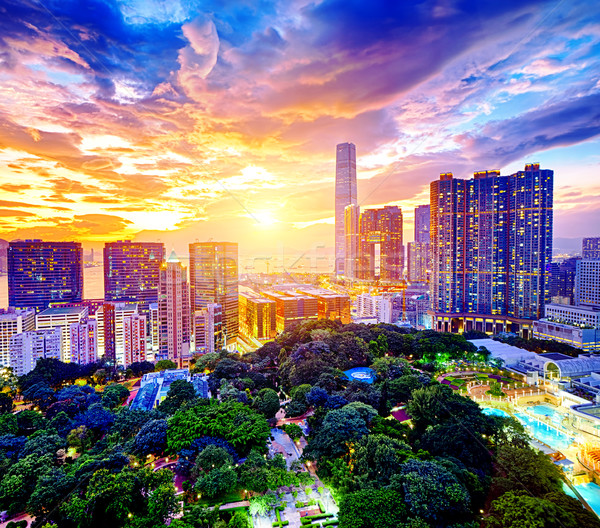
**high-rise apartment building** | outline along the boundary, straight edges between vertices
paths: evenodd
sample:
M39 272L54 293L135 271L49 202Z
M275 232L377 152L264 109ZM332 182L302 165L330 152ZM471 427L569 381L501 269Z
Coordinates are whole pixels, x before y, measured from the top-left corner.
M359 206L355 204L350 204L345 209L345 217L344 221L345 237L345 260L344 275L349 278L357 278L357 274L359 262L359 226L360 210Z
M415 216L414 221L414 241L418 243L430 243L430 205L420 205L415 208L414 213Z
M577 268L575 292L575 305L589 307L600 310L600 259L594 260L589 260L585 259L577 262Z
M96 312L95 317L97 321L98 329L98 347L99 355L113 365L119 364L124 366L125 358L124 327L124 319L138 314L138 306L136 303L118 302L105 302Z
M434 318L434 328L444 331L479 330L491 333L506 331L519 332L528 338L532 321L543 316L545 304L549 301L549 267L552 251L553 170L540 169L539 164L527 164L524 170L508 176L500 176L499 171L477 171L471 180L456 180L450 172L442 174L439 180L432 182L430 191L432 258L432 314Z
M46 310L51 302L66 301L81 301L83 292L83 250L81 244L76 242L46 242L39 240L11 241L8 250L8 286L9 306L17 308L34 308L38 311Z
M591 237L589 238L584 238L582 244L582 259L600 260L600 237Z
M36 330L52 329L58 327L61 329L62 338L61 351L61 361L66 363L71 362L70 326L75 323L79 323L88 317L88 306L82 306L78 307L59 307L49 308L36 315Z
M10 341L12 336L19 333L30 331L35 329L35 310L31 309L27 310L19 310L14 308L0 309L0 366L5 367L10 366Z
M123 334L124 356L123 366L126 368L133 363L146 360L146 343L147 327L146 316L135 314L123 318Z
M61 360L61 347L62 337L60 328L51 328L53 329L27 331L13 335L10 340L10 364L16 376L21 376L30 372L35 368L38 359L45 358Z
M204 308L193 313L193 333L195 352L208 353L220 352L223 344L222 325L222 308L220 304L210 303Z
M69 328L70 336L70 361L82 365L93 363L97 360L98 354L98 346L97 342L98 332L97 321L94 319L83 319L81 322L70 324Z
M348 205L357 205L356 146L351 143L341 143L336 146L336 169L335 192L335 272L338 274L345 274L346 245L345 228L345 210Z
M238 243L222 242L200 242L189 244L190 268L190 303L192 313L203 309L209 304L218 304L222 305L224 345L234 345L238 335L239 319L238 294Z
M403 279L404 261L403 232L403 220L401 208L396 206L387 206L380 209L366 209L361 212L359 222L359 251L357 277L366 280L398 281Z
M187 280L187 270L181 263L173 251L167 261L160 266L160 284L158 304L160 325L159 332L159 351L156 357L162 359L168 359L173 361L181 367L189 358L191 330L190 319L190 307L189 286Z
M159 283L159 269L165 255L164 245L160 243L120 241L104 244L104 278L105 300L110 301L125 301L138 303L140 312L146 314L150 303L157 302Z
M159 336L160 320L159 316L158 303L151 303L149 306L149 349L151 350L153 355L157 353L159 349Z
M565 304L574 304L575 281L577 266L577 262L582 258L578 257L572 257L560 262L552 262L549 267L550 275L549 279L550 281L549 288L551 301L554 303Z

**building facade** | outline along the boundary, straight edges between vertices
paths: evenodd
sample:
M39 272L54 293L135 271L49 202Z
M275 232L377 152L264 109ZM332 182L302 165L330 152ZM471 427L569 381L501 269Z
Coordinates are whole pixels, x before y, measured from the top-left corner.
M359 206L355 204L350 204L345 209L344 227L345 231L345 256L344 275L349 278L357 278L357 274L359 261L359 226L360 210Z
M600 309L600 259L596 260L584 260L577 261L577 268L575 294L575 305L584 306Z
M590 237L588 238L584 238L582 242L582 258L590 260L600 260L600 237Z
M81 301L83 293L83 250L81 244L76 242L46 242L39 240L11 241L8 250L8 288L9 306L20 308L35 308L38 312L48 308L51 302L68 301Z
M146 361L147 323L146 316L142 315L135 314L124 317L123 322L123 334L124 356L123 366L126 368L133 363L137 362Z
M396 206L387 206L381 209L366 209L361 212L359 223L359 252L357 276L361 279L371 281L379 280L384 281L398 281L403 279L404 263L403 230L403 221L401 208Z
M222 308L220 304L210 303L204 308L193 313L193 333L195 352L204 353L209 353L220 352L223 346L223 333Z
M551 302L563 304L574 304L575 300L575 282L577 267L577 262L582 258L578 257L572 257L560 262L554 262L550 264L550 283L549 287Z
M357 205L356 146L351 143L341 143L336 146L336 166L335 189L335 272L338 274L345 274L346 245L345 228L345 210L348 205Z
M84 319L80 322L70 324L69 329L70 361L82 365L93 363L98 360L98 345L97 340L98 332L97 321L94 319Z
M233 346L238 336L239 322L238 277L238 243L222 242L201 242L189 244L190 266L190 287L191 309L192 313L203 309L209 304L218 304L222 305L223 321L223 337L225 346Z
M444 173L430 187L432 258L432 313L435 330L456 332L473 329L491 333L510 331L529 337L532 321L543 316L545 304L549 302L549 267L552 252L553 188L553 171L540 169L539 164L527 164L524 170L508 176L501 176L499 171L479 171L469 180L455 179L451 173Z
M0 365L3 367L10 367L10 341L13 335L24 332L35 330L35 310L31 309L25 310L19 310L14 308L0 309Z
M61 360L61 348L62 336L60 327L51 329L26 331L12 336L10 342L10 364L16 376L21 376L30 372L35 368L38 359L45 358Z
M257 293L249 291L240 292L239 302L240 312L240 334L249 337L260 340L273 338L277 335L276 324L276 305L275 301L265 298Z
M80 307L61 307L49 308L37 314L36 319L36 330L41 330L50 329L58 327L61 329L62 338L61 349L61 361L67 363L71 361L70 327L75 323L79 323L88 317L88 309L85 305Z
M159 350L156 358L172 360L180 367L189 359L191 330L190 319L190 307L189 286L187 280L187 270L180 262L173 251L168 260L160 266L160 290L158 303L159 311Z
M159 268L165 257L164 245L160 243L120 241L104 244L104 282L105 300L113 302L124 301L138 303L140 312L146 314L150 303L157 302L159 283Z

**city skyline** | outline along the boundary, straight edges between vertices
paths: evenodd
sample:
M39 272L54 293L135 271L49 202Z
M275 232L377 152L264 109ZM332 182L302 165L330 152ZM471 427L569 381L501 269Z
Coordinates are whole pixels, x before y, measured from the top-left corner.
M2 23L3 73L0 109L5 132L0 145L0 239L76 240L96 249L113 240L160 241L180 252L195 240L228 240L240 243L240 256L291 247L300 251L323 245L334 250L334 224L335 144L351 142L357 146L358 205L367 209L399 205L405 212L428 203L428 184L445 171L467 179L476 171L500 169L502 175L521 170L525 163L537 162L555 171L554 236L560 238L594 236L600 221L600 188L597 181L600 87L597 81L600 7L594 3L521 2L498 5L437 3L424 6L326 2L269 3L196 6L190 3L116 2L98 3L7 4ZM414 226L412 214L405 214L404 240L410 243Z

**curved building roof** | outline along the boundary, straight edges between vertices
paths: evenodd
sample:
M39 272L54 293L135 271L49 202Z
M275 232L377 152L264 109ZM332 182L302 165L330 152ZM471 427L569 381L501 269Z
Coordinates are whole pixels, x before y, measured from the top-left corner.
M545 371L550 363L556 366L560 373L561 377L568 377L570 378L585 375L589 375L591 373L600 371L600 357L596 357L580 356L581 357L565 360L556 361L552 360L548 361L545 365Z

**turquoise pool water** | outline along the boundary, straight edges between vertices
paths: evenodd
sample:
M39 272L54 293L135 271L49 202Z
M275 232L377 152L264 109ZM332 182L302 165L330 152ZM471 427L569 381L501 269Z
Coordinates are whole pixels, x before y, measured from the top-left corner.
M506 412L503 410L495 408L489 408L487 407L482 409L482 412L487 415L496 416L509 417L510 415Z
M538 421L523 413L516 413L515 415L525 427L532 437L549 446L554 449L561 451L569 447L574 442L574 437L569 436L546 424Z
M526 409L533 414L541 416L550 418L554 423L560 423L562 419L562 415L556 411L556 410L549 406L541 404L543 405L531 406Z
M591 483L581 484L574 486L581 495L586 501L596 514L600 516L600 486L592 482Z

